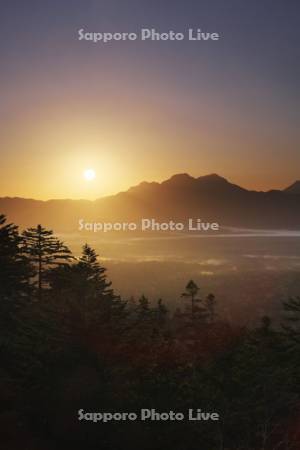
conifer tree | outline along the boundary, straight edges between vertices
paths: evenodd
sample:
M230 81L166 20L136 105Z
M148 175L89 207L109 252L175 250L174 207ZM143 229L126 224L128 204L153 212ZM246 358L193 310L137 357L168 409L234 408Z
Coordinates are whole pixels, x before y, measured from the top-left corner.
M185 292L180 296L190 301L190 307L188 308L190 311L190 316L193 323L196 319L199 320L203 320L207 317L207 313L206 309L202 305L201 307L202 300L198 297L199 289L199 288L196 283L192 280L191 279L187 285L186 284Z
M111 327L114 321L114 327L120 319L124 317L126 303L121 300L119 296L115 295L111 286L111 282L107 281L106 269L99 263L97 253L89 245L84 244L81 257L74 264L70 265L56 267L49 272L47 277L52 295L55 299L63 302L65 307L74 316L74 320L78 322L77 326L87 329L92 326L94 327L106 325Z
M18 231L18 227L10 223L6 223L6 218L4 215L0 215L0 297L17 297L19 298L29 294L30 289L29 286L29 280L31 273L30 265L26 257L21 253L21 244L22 240Z
M168 320L168 310L164 303L162 299L159 299L156 306L155 306L153 311L154 315L154 324L156 331L158 335L162 335L166 332L166 328Z
M68 296L77 304L83 304L106 297L111 297L114 295L111 286L111 282L107 281L106 268L102 267L98 260L98 256L95 251L89 245L85 244L83 247L81 255L74 264L59 266L49 271L47 278L50 284L51 290L57 294L62 293L63 296Z
M22 235L23 239L23 252L28 258L35 268L37 279L37 289L38 299L41 300L44 286L46 282L46 272L52 267L62 264L66 264L66 262L72 258L71 252L59 239L55 237L52 230L48 230L38 224L36 228L30 228L24 231Z
M29 303L31 290L30 285L31 268L27 259L21 254L21 239L18 231L18 227L10 223L6 223L6 217L0 214L0 353L1 367L9 366L13 368L16 364L15 358L17 353L15 344L16 332L20 323L20 316L26 308ZM0 385L2 385L2 378L0 380ZM0 371L0 378L1 378L1 369Z
M168 310L164 303L162 299L159 299L156 306L155 311L156 319L159 324L164 325L168 314Z
M146 320L150 318L151 313L150 304L148 298L145 297L145 295L142 295L138 300L137 312L139 321L140 320Z
M210 294L206 297L205 302L205 306L207 310L208 316L208 320L212 323L215 321L216 315L215 309L216 305L216 300L214 295L212 294Z
M101 266L98 260L98 256L95 251L87 243L83 247L82 254L79 260L78 265L78 270L85 276L86 281L89 285L90 290L90 294L101 294L101 296L111 296L113 291L110 287L112 282L107 281L106 274L106 268Z
M195 312L195 304L196 302L200 302L200 300L197 296L199 289L195 282L192 280L190 280L188 284L186 286L185 291L181 296L186 299L189 299L191 302L191 314L192 318L194 318Z

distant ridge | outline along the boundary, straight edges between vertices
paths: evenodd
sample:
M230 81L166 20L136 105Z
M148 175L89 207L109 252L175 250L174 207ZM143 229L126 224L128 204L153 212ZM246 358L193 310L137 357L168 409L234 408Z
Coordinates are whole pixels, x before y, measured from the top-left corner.
M166 220L184 221L188 218L200 218L206 221L216 221L222 226L295 230L300 228L300 181L296 182L283 191L275 190L264 192L250 191L232 183L217 174L206 175L195 178L186 173L176 174L162 182L143 182L125 191L111 196L100 198L94 201L84 200L53 200L45 201L17 198L0 198L0 213L6 214L9 220L23 227L27 227L41 223L58 231L77 231L79 219L94 222L108 221L113 222L135 222L145 218L154 218L161 221Z
M285 189L284 191L288 193L295 194L300 194L300 180L298 180L290 186Z

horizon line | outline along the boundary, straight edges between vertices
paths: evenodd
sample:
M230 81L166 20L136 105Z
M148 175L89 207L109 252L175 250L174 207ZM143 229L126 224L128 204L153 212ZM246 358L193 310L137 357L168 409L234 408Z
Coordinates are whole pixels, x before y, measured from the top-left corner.
M80 201L93 202L115 196L122 193L125 193L144 184L155 184L160 185L168 181L177 176L186 176L194 180L197 180L202 178L215 177L222 179L228 183L250 192L267 193L275 191L279 192L283 192L295 184L300 183L300 179L293 181L289 185L284 188L280 189L272 188L267 190L263 190L247 189L240 185L228 180L228 179L216 173L211 173L195 177L186 172L178 172L165 179L161 181L147 181L145 180L141 181L137 184L130 186L125 190L121 190L114 193L101 196L93 199L85 198L78 198L60 197L44 199L40 198L27 197L23 196L15 195L0 195L0 200L6 199L13 200L26 200L42 202L61 201Z

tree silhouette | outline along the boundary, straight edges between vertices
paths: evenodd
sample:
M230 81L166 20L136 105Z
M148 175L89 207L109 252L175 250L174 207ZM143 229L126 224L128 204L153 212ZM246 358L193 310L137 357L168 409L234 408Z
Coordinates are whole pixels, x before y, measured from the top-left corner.
M138 299L137 311L138 319L141 320L145 320L149 319L151 313L150 304L148 298L143 295Z
M91 293L95 295L100 294L103 296L111 296L113 291L110 288L111 282L107 281L106 274L106 268L101 266L98 260L98 256L95 251L87 243L83 247L83 251L78 263L78 268L85 277L86 281L89 285Z
M102 267L98 260L98 256L95 251L89 245L85 244L82 250L82 254L73 265L61 265L50 270L47 274L47 279L53 292L60 297L69 297L78 304L84 304L96 299L113 296L113 291L111 288L111 282L107 281L106 272L106 268Z
M96 328L102 327L107 325L112 326L118 326L118 321L123 315L126 303L121 300L111 289L111 282L107 281L106 269L102 266L98 260L98 256L95 251L87 243L83 247L82 254L78 260L71 265L65 265L54 268L47 273L47 279L49 283L51 296L57 301L58 299L62 307L72 316L75 327L87 329L92 326Z
M200 444L202 450L220 449L267 450L299 449L300 359L300 297L291 298L284 303L286 319L283 332L268 316L263 316L261 324L250 328L215 320L216 298L211 294L201 300L198 286L191 279L181 297L187 301L186 314L177 309L172 318L161 299L154 305L144 296L126 303L115 294L95 250L86 244L80 257L67 264L71 256L69 250L48 231L41 227L28 230L21 237L15 224L7 224L4 215L0 217L0 353L1 448L54 448L58 450L69 448L96 449L103 441L105 448L143 448L165 448L193 450ZM175 421L169 426L125 427L117 434L115 426L100 423L95 427L69 419L77 409L77 405L84 405L86 411L94 411L99 404L108 411L138 411L142 407L182 411L188 408L217 411L222 421L203 425L192 421L183 421L179 428ZM40 289L47 285L47 301L21 303L25 307L20 308L17 299L25 295L27 279L30 275L28 259L34 264L36 278L40 269L41 278Z
M196 319L200 320L204 320L207 316L207 313L205 308L200 305L202 301L198 296L199 288L196 283L192 280L190 280L186 286L185 291L185 292L181 294L181 297L190 301L190 308L188 308L190 311L190 317L193 323Z
M206 297L205 302L205 306L207 310L208 314L208 319L211 323L215 321L216 315L215 309L216 305L216 300L214 295L212 294L210 294Z
M159 299L157 303L157 305L154 311L155 311L156 319L158 323L158 324L163 326L165 324L168 313L168 310L164 303L162 299Z
M194 318L195 312L195 304L196 302L200 302L201 300L197 298L197 295L199 291L199 289L195 282L192 280L190 280L186 286L185 291L187 292L182 293L182 297L191 301L191 314L192 318Z
M6 222L6 217L0 214L0 297L22 297L29 294L29 280L31 273L31 269L28 261L26 257L22 255L21 246L22 239L18 232L18 227L12 224Z
M37 277L37 287L38 299L41 301L44 284L46 280L46 273L51 267L67 263L65 262L73 258L69 249L59 239L55 237L52 230L48 230L38 224L36 228L29 228L22 233L23 241L23 252L28 258L33 265L34 265Z

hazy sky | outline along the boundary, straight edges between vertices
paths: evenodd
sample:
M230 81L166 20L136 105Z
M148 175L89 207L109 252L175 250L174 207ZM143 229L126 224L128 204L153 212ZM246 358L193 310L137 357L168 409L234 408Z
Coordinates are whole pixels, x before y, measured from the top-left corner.
M0 8L0 47L1 73L0 96L1 131L0 136L1 161L0 196L19 196L39 198L93 198L123 190L143 180L162 180L177 172L189 172L193 177L215 172L247 188L266 189L285 187L300 177L299 125L300 77L300 5L298 0L90 0L2 0ZM77 40L80 28L94 32L138 32L142 28L155 28L162 33L171 30L187 33L188 27L221 34L220 41L211 42L169 41L131 41L103 44ZM89 167L97 172L97 179L89 183L83 179L82 172Z

